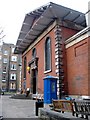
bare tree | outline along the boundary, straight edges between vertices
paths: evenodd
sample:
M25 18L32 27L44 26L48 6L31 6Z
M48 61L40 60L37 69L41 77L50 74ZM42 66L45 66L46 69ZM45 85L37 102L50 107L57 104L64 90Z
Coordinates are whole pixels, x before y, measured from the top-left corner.
M4 40L2 39L7 35L5 35L3 30L1 26L0 28L0 42Z

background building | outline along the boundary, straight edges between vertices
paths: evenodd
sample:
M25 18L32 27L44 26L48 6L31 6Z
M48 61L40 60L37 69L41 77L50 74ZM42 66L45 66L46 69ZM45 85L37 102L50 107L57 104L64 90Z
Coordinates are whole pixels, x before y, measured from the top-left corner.
M0 90L2 87L2 45L0 43Z
M10 44L6 43L3 42L2 47L2 51L1 49L2 56L1 58L2 62L1 67L2 65L2 70L0 69L2 72L1 71L2 75L1 74L2 78L2 89L6 91L15 91L19 90L19 83L21 78L20 77L20 68L19 64L21 64L21 56L16 54L14 54L15 45L14 44Z

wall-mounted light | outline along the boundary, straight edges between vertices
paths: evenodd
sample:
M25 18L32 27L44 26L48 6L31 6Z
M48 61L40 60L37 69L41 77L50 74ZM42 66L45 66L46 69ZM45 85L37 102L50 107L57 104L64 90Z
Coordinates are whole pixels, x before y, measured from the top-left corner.
M29 74L30 72L30 67L28 65L27 70Z

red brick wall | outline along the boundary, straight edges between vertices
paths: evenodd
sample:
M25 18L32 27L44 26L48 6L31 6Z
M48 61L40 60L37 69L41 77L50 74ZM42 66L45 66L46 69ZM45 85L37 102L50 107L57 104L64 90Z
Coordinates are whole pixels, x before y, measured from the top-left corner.
M65 40L69 38L74 35L74 34L78 32L77 30L72 29L64 27L62 27L62 32L63 40Z
M43 92L43 78L47 75L49 75L56 76L55 71L55 42L54 35L54 31L53 30L43 38L39 43L34 46L36 48L37 54L38 59L39 57L38 62L38 83L37 84L38 88L40 88ZM51 55L52 55L51 58L52 65L51 68L52 68L51 72L45 73L44 72L44 49L45 41L47 37L50 37L51 39L51 50L52 48ZM31 61L32 57L32 51L33 47L25 56L24 54L23 58L24 60L24 55L25 57L26 55L27 60L27 64L28 66L28 62ZM26 80L27 84L26 83L26 87L30 87L30 75L27 70ZM23 69L22 68L22 73L23 73ZM23 78L23 74L22 75L22 80Z
M55 42L54 35L54 31L53 30L48 34L35 46L37 50L37 55L39 59L38 62L38 88L41 88L43 92L43 78L47 75L49 75L56 76L55 71ZM48 37L52 38L51 39L51 51L52 49L51 53L52 57L51 55L51 61L52 65L51 68L51 72L47 73L44 73L44 51L45 45L44 47L47 36Z
M67 63L66 59L67 59L65 47L64 43L62 47L63 47L63 57L64 55L63 59L64 67L63 65L64 69L64 81L63 79L64 87L63 88L67 95L68 93L68 86L67 73ZM64 27L62 27L62 33L61 31L62 37L63 42L67 39L72 36L76 33L77 33L77 30L71 29Z
M68 86L68 90L69 94L77 95L79 94L84 95L88 95L88 39L84 39L86 40L83 40L80 42L68 48L67 48L66 52L67 58L67 74Z
M88 37L88 94L90 97L90 37Z
M26 67L27 69L28 63L31 59L31 56L32 54L30 50L28 53L22 56L22 84L23 85L24 80L26 83L26 88L30 88L30 75L26 69L26 79L25 81L23 78L24 78L23 74L24 76L24 60L25 56L27 60L27 66ZM22 87L23 89L23 86Z
M47 75L49 75L56 76L55 69L56 69L55 62L55 38L54 34L55 36L54 30L51 30L50 33L49 33L43 38L42 39L39 43L34 46L36 48L37 52L37 57L39 58L38 63L38 77L37 75L38 79L38 83L37 84L38 88L40 88L43 92L43 78ZM50 37L51 39L51 51L52 49L51 54L51 61L52 65L51 68L52 68L51 72L47 73L44 73L44 49L45 41L47 37ZM76 33L76 31L66 28L62 27L62 33L61 33L64 41L66 39L70 36L71 36ZM27 66L29 61L30 62L32 58L32 51L33 47L30 51L27 51L29 52L25 55L23 55L23 59L26 55L27 60ZM26 83L26 87L30 87L30 75L27 70L26 80L27 84ZM65 71L66 71L66 60L64 59L65 61L64 60L65 64L64 62L65 67L64 65L65 69L64 67ZM23 80L23 64L22 66L22 82ZM64 57L66 56L65 50L64 52ZM65 75L65 79L66 81L66 77ZM64 44L63 47L64 49Z

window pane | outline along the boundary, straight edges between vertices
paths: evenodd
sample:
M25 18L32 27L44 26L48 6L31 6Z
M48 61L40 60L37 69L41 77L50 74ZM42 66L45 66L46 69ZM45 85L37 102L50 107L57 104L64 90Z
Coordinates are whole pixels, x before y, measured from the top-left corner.
M4 52L4 55L8 55L8 51L6 49Z
M14 53L15 48L12 48L12 53Z
M3 66L3 72L6 72L6 66Z
M26 78L26 67L27 69L26 65L26 61L27 63L26 58L25 56L24 61L24 78Z
M32 52L32 57L35 58L36 56L36 48L34 48Z
M0 54L0 59L1 61L2 57Z
M2 49L1 50L1 45L0 48L0 53Z
M10 83L10 89L16 89L16 84L14 83Z
M10 80L11 79L12 80L16 80L16 74L11 74Z
M11 70L16 70L16 64L11 64Z
M45 45L45 70L50 70L51 68L51 53L50 42L50 38L47 38Z
M7 58L4 58L3 61L3 63L7 63Z
M12 56L11 59L11 61L17 61L17 56Z

